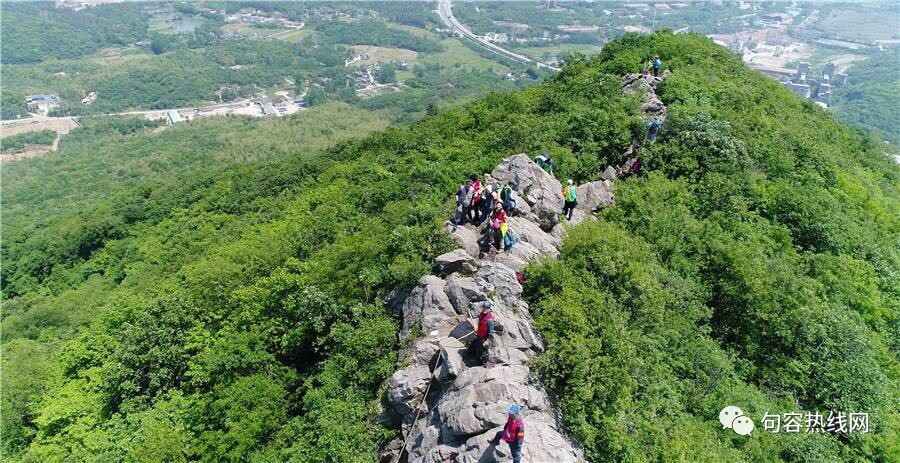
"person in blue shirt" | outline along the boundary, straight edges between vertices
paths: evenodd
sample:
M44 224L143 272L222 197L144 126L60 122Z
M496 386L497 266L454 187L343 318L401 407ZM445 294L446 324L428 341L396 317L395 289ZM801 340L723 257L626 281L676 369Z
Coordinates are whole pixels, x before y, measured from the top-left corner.
M658 55L655 55L655 56L653 60L653 74L654 76L658 76L661 69L661 61Z

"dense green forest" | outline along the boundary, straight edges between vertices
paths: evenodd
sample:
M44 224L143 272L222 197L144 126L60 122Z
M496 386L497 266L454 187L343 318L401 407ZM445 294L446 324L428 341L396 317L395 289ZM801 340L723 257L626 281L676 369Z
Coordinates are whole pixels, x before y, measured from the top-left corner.
M561 402L566 422L594 461L892 461L898 454L898 350L900 172L881 143L836 122L833 116L741 64L738 58L701 36L658 33L648 37L629 35L608 45L595 61L572 56L563 72L534 88L487 97L412 124L325 147L352 134L355 123L340 131L326 125L308 129L307 112L279 120L212 119L181 124L159 132L135 123L98 122L72 132L57 155L4 165L2 449L11 461L42 462L65 461L376 461L378 446L395 433L377 422L379 394L395 366L397 320L384 309L381 299L396 286L408 288L431 269L432 258L453 246L441 231L454 189L465 176L490 170L503 156L546 149L554 153L560 178L595 179L644 131L638 97L621 94L621 76L658 52L672 73L659 92L670 113L658 143L642 150L647 174L616 182L617 203L595 222L570 229L560 259L528 268L526 289L548 348L536 367ZM824 410L872 413L872 433L835 436L724 432L715 416L727 402L752 413ZM310 135L331 130L335 139L309 143ZM343 121L354 109L334 111Z
M15 64L39 62L53 58L60 59L80 57L94 52L103 47L116 46L127 46L147 37L148 17L140 12L145 5L130 2L98 5L78 12L57 8L53 1L39 2L4 2L0 11L0 27L3 45L2 64Z
M5 153L15 153L23 151L29 145L51 145L56 137L56 133L51 130L42 130L34 132L26 132L7 137L0 140L0 152Z
M847 85L840 87L833 87L832 92L831 107L840 118L849 124L875 133L896 145L900 145L900 115L896 110L900 105L900 79L890 71L900 70L900 48L893 47L871 56L864 61L850 68Z

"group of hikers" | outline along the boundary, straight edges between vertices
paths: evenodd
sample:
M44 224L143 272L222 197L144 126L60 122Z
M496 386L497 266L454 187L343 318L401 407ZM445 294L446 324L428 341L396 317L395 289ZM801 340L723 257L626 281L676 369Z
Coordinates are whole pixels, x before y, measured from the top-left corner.
M652 73L653 76L658 76L660 72L662 64L659 55L655 55L652 60L648 60L644 67L643 72L644 76L648 76Z
M469 222L478 227L487 222L480 245L483 254L486 247L492 246L497 250L504 248L509 251L517 242L509 230L509 215L515 211L516 202L513 193L513 187L509 184L489 184L485 173L484 181L476 176L466 181L456 192L457 207L454 225L463 225ZM488 299L480 303L481 307L474 333L475 337L468 346L466 355L479 365L484 365L487 350L490 346L495 330L492 301ZM497 445L502 440L508 444L514 463L520 463L525 432L521 406L514 404L507 411L507 421L502 430L494 438L492 442ZM577 189L572 179L568 179L561 192L564 202L563 213L567 220L572 220L572 215L578 203ZM552 176L554 165L550 153L545 151L532 159L536 164ZM647 124L647 138L652 145L655 141L662 126L662 121L654 116ZM622 175L636 174L640 169L642 162L636 157L628 160L617 172ZM644 68L644 75L659 75L662 62L657 54Z
M513 189L508 183L503 185L487 183L487 173L484 181L476 176L469 180L456 191L457 209L453 224L462 225L468 222L478 227L487 222L481 242L482 253L491 246L498 250L502 247L509 251L517 241L509 231L509 218L508 213L515 209L515 200L512 193Z

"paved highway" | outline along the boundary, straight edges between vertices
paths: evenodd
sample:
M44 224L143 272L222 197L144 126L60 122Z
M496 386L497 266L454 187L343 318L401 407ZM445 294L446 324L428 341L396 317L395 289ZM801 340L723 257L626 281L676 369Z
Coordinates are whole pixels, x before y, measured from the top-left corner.
M475 34L458 21L453 14L451 0L439 0L438 7L438 13L444 23L454 31L484 47L490 51L501 56L526 64L531 64L556 71L560 68L538 61L533 60L525 55L518 54L494 44Z

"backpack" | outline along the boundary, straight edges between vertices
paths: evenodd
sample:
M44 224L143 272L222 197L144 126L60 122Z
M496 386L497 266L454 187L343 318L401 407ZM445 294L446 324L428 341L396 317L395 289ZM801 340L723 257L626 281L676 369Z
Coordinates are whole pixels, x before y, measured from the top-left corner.
M503 241L504 239L504 245L507 251L511 249L517 242L518 241L517 239L511 232L507 231L507 232L504 236Z

